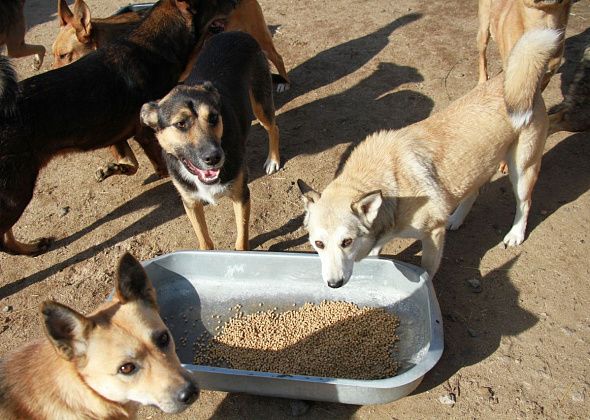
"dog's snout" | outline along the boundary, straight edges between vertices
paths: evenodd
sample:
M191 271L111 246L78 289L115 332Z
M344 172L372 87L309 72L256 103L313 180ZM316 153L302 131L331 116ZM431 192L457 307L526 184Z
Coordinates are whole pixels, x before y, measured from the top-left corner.
M332 288L338 288L344 285L344 279L339 279L337 280L332 280L328 281L328 286Z
M199 394L199 390L193 382L189 382L187 386L180 391L177 396L177 400L181 403L188 405L192 404L197 398Z
M203 154L202 158L204 162L208 165L212 166L216 165L221 161L222 157L221 151L217 150L211 150Z

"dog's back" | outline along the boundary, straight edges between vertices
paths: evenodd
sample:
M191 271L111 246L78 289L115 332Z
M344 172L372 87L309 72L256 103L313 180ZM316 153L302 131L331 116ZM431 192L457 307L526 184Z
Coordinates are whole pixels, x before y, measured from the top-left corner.
M5 34L8 30L15 22L18 17L20 5L20 0L2 0L0 3L0 45L4 44L4 38Z

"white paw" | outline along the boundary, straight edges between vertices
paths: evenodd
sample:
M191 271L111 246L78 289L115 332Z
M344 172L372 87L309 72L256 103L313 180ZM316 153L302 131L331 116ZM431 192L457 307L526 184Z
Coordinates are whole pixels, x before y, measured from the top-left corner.
M279 162L271 159L267 159L264 165L264 168L267 174L271 174L277 172L280 166Z
M503 242L506 247L510 247L520 245L524 240L524 232L513 232L512 230L504 237Z
M38 54L37 53L34 57L32 67L34 70L38 70L41 68L43 61L44 57Z
M290 86L290 84L286 83L279 83L278 85L277 83L276 89L277 93L281 93L286 91L289 90Z
M459 229L463 223L463 220L457 220L457 218L453 218L451 215L448 220L447 222L446 229L449 230L453 231Z

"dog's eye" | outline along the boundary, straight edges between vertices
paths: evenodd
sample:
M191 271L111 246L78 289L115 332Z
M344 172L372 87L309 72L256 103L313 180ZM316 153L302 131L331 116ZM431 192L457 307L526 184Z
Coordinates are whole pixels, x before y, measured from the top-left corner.
M59 56L60 60L64 60L68 58L69 57L69 53L63 53L65 54L60 54Z
M351 245L352 241L352 239L351 238L347 238L342 241L341 246L343 248L345 248Z
M182 130L186 129L188 125L188 124L187 120L183 120L176 122L174 125L177 129Z
M129 375L136 371L136 366L132 363L125 363L119 367L119 373L121 373L125 375Z
M157 338L157 342L156 343L159 348L163 349L167 347L170 341L170 337L168 333L169 332L164 332Z
M215 126L217 124L218 120L218 114L216 113L210 113L208 116L208 122L211 126Z
M325 246L323 242L321 241L315 241L315 243L316 247L320 249L324 249Z

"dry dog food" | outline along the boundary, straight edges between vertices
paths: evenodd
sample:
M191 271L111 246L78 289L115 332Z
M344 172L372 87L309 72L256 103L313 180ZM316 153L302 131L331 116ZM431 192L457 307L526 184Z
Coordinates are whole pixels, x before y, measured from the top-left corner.
M399 366L392 356L394 344L398 340L395 331L399 323L398 318L381 308L360 307L348 302L324 301L319 304L306 303L301 308L280 313L273 309L258 312L245 316L236 305L238 312L224 324L216 328L216 334L212 337L201 336L194 345L196 353L194 360L196 364L266 372L352 379L380 379L394 376Z

